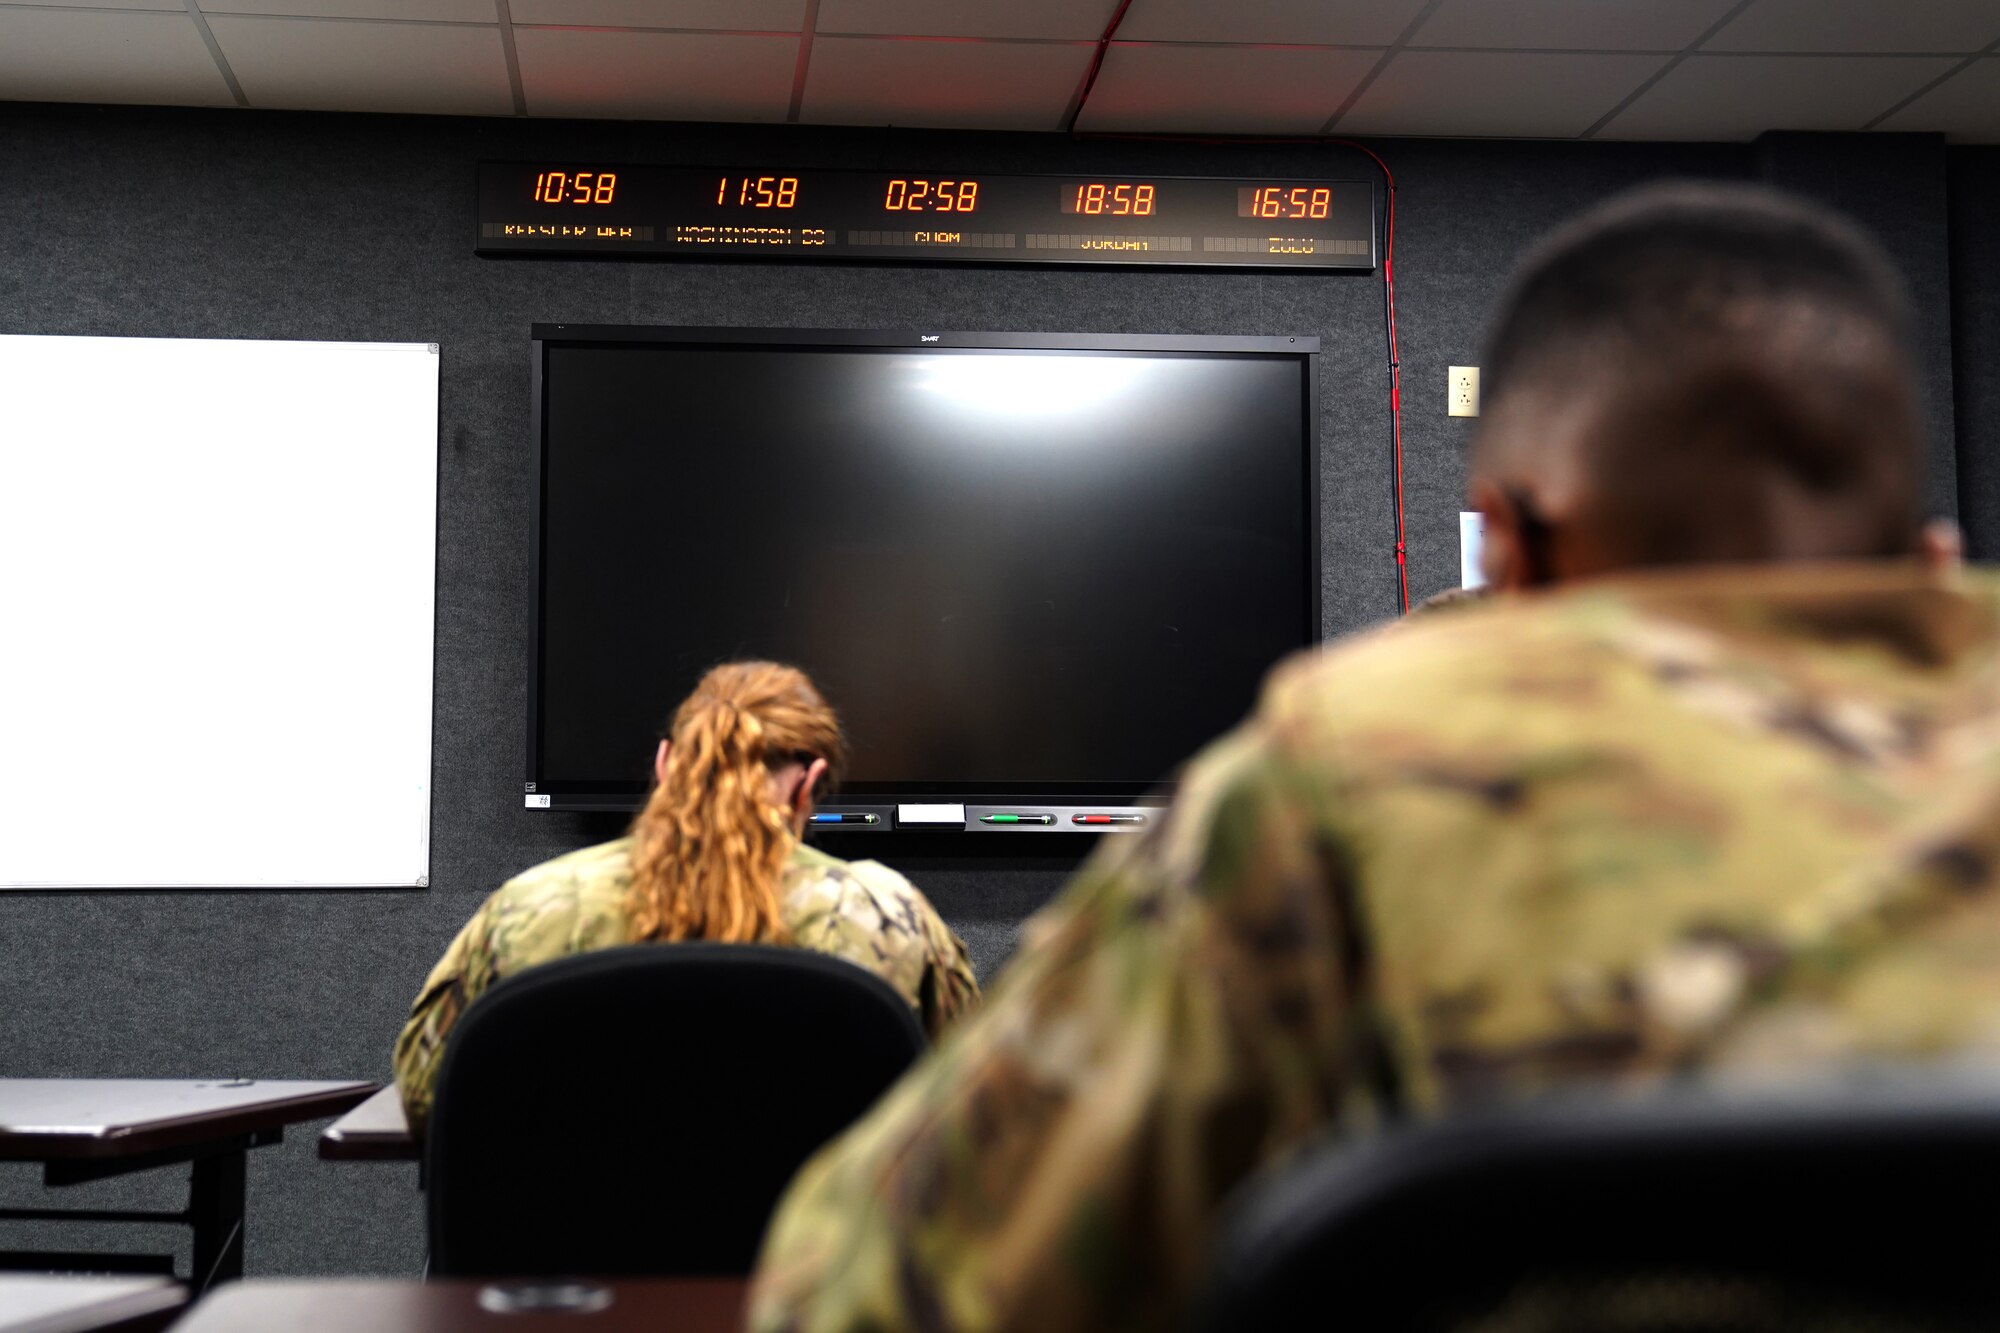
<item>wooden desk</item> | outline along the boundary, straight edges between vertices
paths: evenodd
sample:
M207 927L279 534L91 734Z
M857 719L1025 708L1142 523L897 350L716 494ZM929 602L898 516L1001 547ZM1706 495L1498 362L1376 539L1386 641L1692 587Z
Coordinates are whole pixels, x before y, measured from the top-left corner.
M162 1277L92 1278L88 1277L18 1276L0 1274L0 1333L146 1333L165 1328L186 1303L186 1292L179 1284Z
M55 1188L171 1165L187 1164L191 1167L189 1206L181 1212L143 1212L78 1209L0 1208L0 1220L173 1223L193 1230L191 1283L198 1291L241 1274L247 1151L281 1141L284 1126L338 1114L365 1099L379 1085L363 1082L0 1079L0 1160L42 1161L44 1183ZM172 1273L171 1256L0 1251L0 1269L85 1269L99 1271Z
M329 1281L260 1280L232 1283L204 1297L173 1333L262 1333L290 1329L324 1333L590 1333L660 1333L739 1333L748 1283L742 1278L649 1279L625 1279L586 1284L609 1295L609 1304L596 1312L552 1311L502 1313L482 1307L481 1294L490 1287L513 1289L525 1285L516 1282L335 1280Z
M412 1136L404 1114L398 1086L391 1084L362 1102L323 1131L319 1140L318 1155L325 1161L421 1161L422 1144Z

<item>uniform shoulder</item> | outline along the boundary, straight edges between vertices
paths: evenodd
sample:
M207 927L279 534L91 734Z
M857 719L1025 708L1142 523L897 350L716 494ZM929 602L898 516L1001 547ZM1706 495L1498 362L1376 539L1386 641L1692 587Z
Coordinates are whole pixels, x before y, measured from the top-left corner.
M597 897L609 895L623 896L631 881L631 841L629 837L579 849L544 862L515 875L496 891L491 902L498 907L527 907L555 897Z
M1615 593L1502 598L1435 616L1393 623L1296 655L1275 669L1266 685L1260 711L1267 718L1281 719L1294 713L1380 715L1381 709L1418 711L1458 701L1466 693L1505 679L1510 667L1537 660L1558 660L1564 651L1603 637L1610 626L1631 612Z
M869 941L867 949L878 956L907 952L913 957L921 956L933 941L949 934L935 910L922 893L901 874L873 860L847 862L814 849L801 847L787 869L783 909L789 925L802 939L813 940L832 935L855 934Z
M922 899L920 892L900 873L874 860L847 861L802 843L795 850L787 869L787 879L796 886L820 885L829 894L864 889L898 899Z
M1850 651L1864 641L1903 659L1936 664L1986 652L2000 639L2000 575L1980 569L1939 576L1902 561L1818 565L1776 565L1632 574L1541 593L1498 596L1473 607L1392 624L1295 657L1272 672L1258 714L1275 736L1335 737L1365 730L1373 748L1395 748L1395 737L1510 737L1509 744L1530 743L1534 718L1624 715L1672 681L1754 666L1796 671L1802 662Z

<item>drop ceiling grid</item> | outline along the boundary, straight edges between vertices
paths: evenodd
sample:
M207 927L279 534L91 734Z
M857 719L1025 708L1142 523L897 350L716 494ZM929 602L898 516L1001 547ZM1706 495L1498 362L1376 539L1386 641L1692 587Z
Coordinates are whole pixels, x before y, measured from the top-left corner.
M374 21L282 18L241 14L211 14L206 17L222 56L239 81L250 106L267 109L345 111L359 106L373 112L506 116L514 107L501 36L495 25L385 23Z
M1941 132L1958 139L1987 143L2000 143L2000 55L1985 55L1933 88L1927 89L1870 127L1886 132Z
M1296 45L1113 43L1075 127L1081 132L1132 132L1309 135L1315 133L1376 64L1380 50Z
M1455 133L1459 125L1474 124L1493 136L1524 138L1578 138L1664 66L1668 53L1584 54L1405 50L1390 62L1336 124L1340 133L1367 136L1410 134L1441 137Z
M494 0L221 0L198 6L205 16L259 16L327 20L347 19L400 20L481 24L491 27L495 20Z
M1056 131L1088 67L1095 43L1001 42L943 38L903 39L833 36L816 34L799 117L802 123L846 125L893 125L969 129Z
M1895 55L1970 54L2000 39L2000 4L1989 0L1813 0L1757 0L1704 45L1703 52L1739 51L1763 54L1798 54L1802 53Z
M99 10L76 6L35 8L0 6L0 99L24 101L77 101L123 104L230 107L236 100L193 20L185 13L156 9Z
M1959 62L1953 57L1716 54L1703 52L1687 58L1610 119L1597 137L1624 140L1746 140L1767 130L1858 131L1952 69Z
M1118 0L1019 0L1010 4L942 4L937 0L193 0L0 0L0 99L230 105L195 56L198 45L226 88L239 82L251 107L458 114L762 120L973 128L1059 128L1072 66L1080 67ZM1335 132L1563 138L1745 138L1769 128L1930 130L1973 141L2000 141L2000 2L1986 0L1814 0L1693 0L1612 7L1586 0L1132 0L1079 128L1194 133L1310 132L1303 108L1351 97L1359 61L1363 89ZM611 75L587 86L598 65Z
M799 40L796 34L757 35L576 30L514 26L514 36L528 114L535 117L757 122L785 122L789 110Z
M941 3L937 0L819 0L817 36L942 36L991 39L1004 38L1062 41L1097 40L1116 10L1118 0L989 0L976 4Z

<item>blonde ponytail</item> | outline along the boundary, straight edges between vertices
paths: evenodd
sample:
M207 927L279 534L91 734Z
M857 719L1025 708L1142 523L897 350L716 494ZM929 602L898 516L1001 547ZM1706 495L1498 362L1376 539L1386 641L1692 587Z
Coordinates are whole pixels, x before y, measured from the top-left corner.
M769 662L743 662L714 667L675 713L664 775L633 824L633 878L629 903L637 939L783 943L789 936L780 913L779 880L795 844L787 810L770 800L768 772L793 760L825 759L834 772L844 765L844 745L836 716L802 671Z

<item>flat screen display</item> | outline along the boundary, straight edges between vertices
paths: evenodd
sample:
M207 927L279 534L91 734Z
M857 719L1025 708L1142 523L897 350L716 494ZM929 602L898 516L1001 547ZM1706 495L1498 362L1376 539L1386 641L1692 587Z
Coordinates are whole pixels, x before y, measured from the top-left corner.
M852 746L846 792L897 797L1132 797L1155 789L1193 751L1243 717L1267 669L1317 636L1314 340L644 330L537 326L538 574L529 783L552 804L638 804L664 719L711 664L749 656L791 662L809 672L840 712Z

